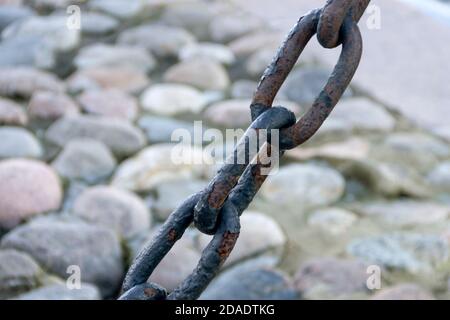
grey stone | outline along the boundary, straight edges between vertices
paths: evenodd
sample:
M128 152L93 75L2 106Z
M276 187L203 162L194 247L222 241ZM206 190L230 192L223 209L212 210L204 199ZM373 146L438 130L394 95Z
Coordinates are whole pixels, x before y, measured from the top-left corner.
M159 219L163 220L167 219L172 212L189 196L201 190L206 187L207 183L208 182L200 180L194 179L180 179L178 180L164 182L160 183L155 189L156 194L157 194L156 198L152 203L152 207L156 215Z
M15 68L0 68L0 95L9 97L13 97L20 96L18 97L28 98L36 91L42 90L54 92L60 92L64 91L64 84L52 74L32 68L22 67L17 67Z
M108 118L84 115L85 116L68 116L61 118L51 125L46 133L46 138L51 142L61 147L65 145L71 140L78 138L91 138L102 142L111 149L112 152L117 155L129 155L136 152L145 145L145 138L141 131L126 121L115 118Z
M36 160L18 159L9 159L0 161L0 228L6 229L10 229L16 226L24 220L39 214L58 209L60 207L62 199L62 190L59 179L55 172L49 166L42 162Z
M236 13L219 16L210 22L209 28L211 37L215 42L219 42L226 43L239 37L256 30L261 29L263 25L261 20L251 15L243 13Z
M148 49L150 51L158 57L175 57L179 54L180 49L188 44L195 42L195 38L188 32L179 28L160 25L151 24L147 25L143 25L126 30L119 35L118 44L122 44L136 46Z
M235 55L239 59L246 58L252 54L262 49L269 48L273 48L274 55L278 46L279 47L283 40L285 34L281 33L277 31L256 31L236 39L228 44L230 48Z
M16 300L100 300L101 296L98 288L90 284L82 283L80 289L68 289L66 284L58 284L50 285L38 288L26 293L20 295L14 298Z
M90 8L109 14L123 20L132 19L137 17L142 13L145 8L145 1L135 0L129 0L125 2L120 0L91 0L88 4Z
M17 125L22 126L27 124L28 118L25 112L22 107L18 104L11 100L0 98L0 124L5 125Z
M129 238L142 231L148 230L151 225L151 215L144 202L137 196L129 191L107 186L96 186L85 190L76 199L72 210L74 214L88 221L110 228L121 235L122 237Z
M450 192L450 161L446 161L446 162L441 163L434 168L427 176L427 180L431 186L435 189L440 192Z
M331 73L329 70L318 67L300 67L291 72L285 83L283 85L280 90L291 100L303 105L312 105L312 104L325 85ZM347 96L349 92L347 88Z
M160 19L163 23L168 25L182 28L188 30L200 40L209 40L210 36L209 31L209 25L214 18L223 13L229 11L229 4L225 2L212 2L205 6L205 4L200 2L190 2L180 1L180 3L171 4L165 8Z
M277 51L270 47L258 51L254 53L249 57L245 63L245 68L248 75L254 78L258 78L262 76L266 68L271 62Z
M225 68L217 62L211 59L198 58L190 60L183 61L170 67L164 74L164 80L167 82L180 83L194 86L202 90L224 90L229 86L230 82L229 77Z
M330 299L343 298L358 294L364 294L368 293L368 289L366 283L368 277L367 270L368 265L358 260L348 260L333 258L317 258L308 261L302 265L295 275L294 283L296 288L304 299Z
M156 62L152 55L149 54L145 49L136 47L126 46L119 46L103 44L95 44L82 48L74 61L75 66L79 69L101 67L122 67L133 68L138 70L151 71L156 66Z
M309 217L307 222L310 227L317 228L322 231L328 233L332 235L341 235L346 233L354 224L358 219L356 215L352 212L343 209L337 208L327 208L314 211Z
M205 300L292 300L297 298L297 294L290 284L286 275L280 271L264 268L249 268L245 267L241 268L238 266L222 274L213 281L201 295L200 299Z
M47 91L39 91L32 94L28 106L28 113L32 119L51 120L55 120L63 116L68 115L75 115L79 113L79 108L77 104L73 101L71 97L63 93L58 93Z
M34 220L13 230L1 239L1 248L10 248L26 252L42 265L45 269L63 278L68 278L67 268L75 264L80 268L82 281L97 285L104 296L108 296L114 293L120 287L123 274L122 254L119 240L113 232L106 228L74 220L72 221L47 217Z
M25 291L27 291L35 287L39 284L39 278L43 273L38 264L28 255L14 250L0 250L0 298L5 299L19 294Z
M0 46L0 67L12 67L17 66L28 67L32 67L36 65L38 52L42 47L42 43L39 38L31 36L21 36L19 37L15 37L1 41Z
M395 163L402 166L410 167L421 173L425 173L438 164L440 160L445 159L450 156L450 147L445 143L429 135L421 133L415 133L402 132L389 135L381 144L375 145L371 153L373 158L385 162Z
M156 144L144 149L135 156L126 160L120 164L116 171L111 183L115 186L135 191L147 191L152 189L164 182L178 180L182 178L188 179L206 177L210 172L208 166L201 165L200 163L213 163L213 159L206 154L200 147L196 146L180 144Z
M150 111L155 114L171 116L181 113L197 113L202 110L205 104L205 100L201 92L191 86L180 84L158 84L150 87L141 95L141 104L144 110Z
M258 83L256 82L257 81L241 79L243 80L238 80L234 82L231 86L230 91L231 97L235 99L250 98L252 98L254 93L256 90Z
M407 195L418 197L430 196L429 188L424 183L423 179L418 173L416 168L412 168L400 163L385 163L367 159L362 160L353 161L342 164L341 169L344 175L355 179L363 184L372 191L389 197Z
M19 38L23 36L27 37L32 36L40 40L39 50L34 51L35 66L46 69L52 69L58 66L59 57L77 48L80 43L80 31L76 29L66 28L67 16L49 16L45 17L35 16L10 24L2 33L3 39Z
M395 125L395 119L385 110L379 105L365 98L354 98L350 99L344 99L339 102L333 110L333 111L320 129L318 134L327 134L334 135L338 133L365 132L388 132L394 129Z
M85 91L78 97L78 101L83 110L84 110L88 113L97 115L117 118L121 118L125 120L134 120L137 116L139 107L136 98L126 93L116 89L109 89L105 90L89 90Z
M235 58L233 52L227 47L223 45L214 43L204 42L202 43L197 43L189 44L181 49L179 53L179 59L183 61L184 60L200 59L213 60L219 63L226 65L230 65L235 62Z
M137 70L127 67L96 67L80 70L68 78L68 88L70 92L77 93L85 90L98 89L118 89L132 94L139 93L149 85L150 81L143 70Z
M385 267L408 272L414 274L421 274L419 273L430 274L436 268L447 261L448 257L448 243L443 239L437 235L433 235L403 232L403 233L384 234L365 238L355 239L348 245L347 250L350 254L371 263Z
M114 18L100 13L92 12L84 12L81 16L81 30L83 34L95 36L107 34L112 32L116 30L119 26L119 22Z
M287 166L280 168L276 175L271 175L262 187L260 191L262 197L268 201L278 203L295 208L311 208L328 205L338 200L342 196L345 186L345 180L339 173L333 169L310 164L292 164Z
M106 178L112 173L116 165L116 161L108 148L102 142L87 138L82 138L69 141L59 155L52 163L53 168L58 172L58 174L70 180L82 180L90 183L94 183Z
M39 158L43 155L43 151L41 146L38 140L28 131L22 128L12 127L8 127L4 126L0 128L0 158L12 158L16 157L29 158Z
M23 19L32 15L33 15L33 11L28 8L24 6L8 5L2 5L0 8L0 32L7 26L13 22Z
M440 223L444 222L447 218L450 212L450 208L436 203L424 201L410 200L396 200L391 202L379 201L366 203L356 207L356 209L360 214L380 220L389 225L400 227L411 227L419 225L426 225Z
M192 123L174 119L167 117L156 116L152 116L146 115L139 118L138 122L138 126L143 130L146 135L149 142L154 143L170 142L172 141L171 137L173 132L178 129L184 129L193 135L194 127Z

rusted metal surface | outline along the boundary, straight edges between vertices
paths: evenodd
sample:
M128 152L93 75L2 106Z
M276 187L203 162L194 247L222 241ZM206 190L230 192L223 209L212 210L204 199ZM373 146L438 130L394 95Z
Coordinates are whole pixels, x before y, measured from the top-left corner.
M292 149L309 139L320 127L341 97L351 80L358 66L362 51L362 41L357 23L370 0L333 0L328 2L324 8L314 10L300 18L287 37L263 75L257 89L250 107L253 122L239 142L231 158L219 171L206 188L188 198L168 218L150 244L143 249L132 264L124 280L121 299L159 300L164 299L197 299L215 276L233 249L238 238L240 230L239 217L251 202L267 177L266 169L270 168L270 164L266 160L273 155L281 157L285 150ZM331 48L342 42L342 50L339 60L326 85L306 114L297 123L294 114L282 106L271 107L275 96L307 44L317 31L321 32L319 39ZM168 294L164 288L147 281L154 270L193 221L201 232L214 235L211 241L203 251L201 258L196 268L178 287ZM250 154L248 145L250 136L262 129L280 129L278 148L274 148L272 138L269 134L265 141L261 141L256 155ZM245 153L244 161L238 164L239 151L243 149Z
M326 5L324 7L317 28L317 37L320 44L326 48L336 48L341 42L339 38L341 26L343 25L345 18L350 14L352 19L357 24L370 2L370 0L328 0Z

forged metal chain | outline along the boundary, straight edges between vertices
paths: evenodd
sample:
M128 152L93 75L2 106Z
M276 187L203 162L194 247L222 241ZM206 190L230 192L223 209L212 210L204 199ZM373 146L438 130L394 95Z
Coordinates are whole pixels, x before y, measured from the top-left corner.
M280 158L285 151L293 148L307 141L321 126L341 97L353 77L359 64L362 52L362 40L357 23L371 0L328 0L323 8L311 11L300 18L285 40L272 61L263 74L250 106L252 123L239 142L233 154L233 162L223 166L205 189L189 197L171 214L152 241L138 255L128 271L123 284L121 299L157 300L172 299L180 300L197 299L217 273L231 252L238 238L240 229L239 217L251 202L267 177L262 170L270 166L263 159L275 152ZM342 51L337 64L326 84L307 113L297 123L293 113L283 107L271 107L275 96L309 41L316 33L319 41L325 48L332 48L342 44ZM168 294L165 289L156 284L147 281L156 267L193 222L200 231L214 236L203 252L197 267L178 287ZM247 153L248 141L252 132L261 129L280 129L278 148L272 148L270 135L266 141L258 142L261 148L254 162ZM246 153L245 163L239 164L237 160L239 146L245 146Z

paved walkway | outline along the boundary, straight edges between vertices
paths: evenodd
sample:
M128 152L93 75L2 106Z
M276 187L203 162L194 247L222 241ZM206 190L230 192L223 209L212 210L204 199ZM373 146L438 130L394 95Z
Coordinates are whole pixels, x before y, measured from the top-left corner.
M428 128L450 128L450 25L400 1L385 0L373 0L371 4L379 6L381 10L381 30L368 30L366 25L367 19L363 18L360 24L363 33L365 49L362 62L354 80L354 84L387 106L399 111L421 126ZM248 0L233 0L243 8L263 17L282 30L287 31L295 22L299 15L309 10L323 5L324 0ZM321 60L330 66L334 65L339 51L322 49L315 43L307 49Z

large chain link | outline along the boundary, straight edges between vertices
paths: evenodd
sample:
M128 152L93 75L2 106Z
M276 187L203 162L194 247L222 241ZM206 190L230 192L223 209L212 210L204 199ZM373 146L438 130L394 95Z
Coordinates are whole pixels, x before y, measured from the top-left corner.
M328 0L323 8L314 10L301 17L290 32L271 63L264 72L250 107L253 122L240 141L232 156L234 160L224 165L204 190L193 195L183 202L168 218L150 244L141 251L128 271L122 287L123 293L120 299L158 300L163 299L197 299L216 274L231 252L238 238L240 228L239 217L248 206L267 177L266 169L271 166L265 161L269 155L282 156L284 150L292 149L309 139L320 127L339 100L353 77L359 64L362 52L362 40L357 23L371 0ZM332 48L342 44L342 50L339 60L326 84L307 113L296 122L295 115L284 107L271 107L275 96L309 41L316 34L323 47ZM154 270L193 221L201 232L214 235L211 241L203 251L200 261L194 271L174 290L169 294L161 286L147 281ZM250 134L261 129L280 129L278 148L274 148L270 136L259 144L260 149L255 161L246 153L244 164L239 164L238 155L241 146L247 152Z

